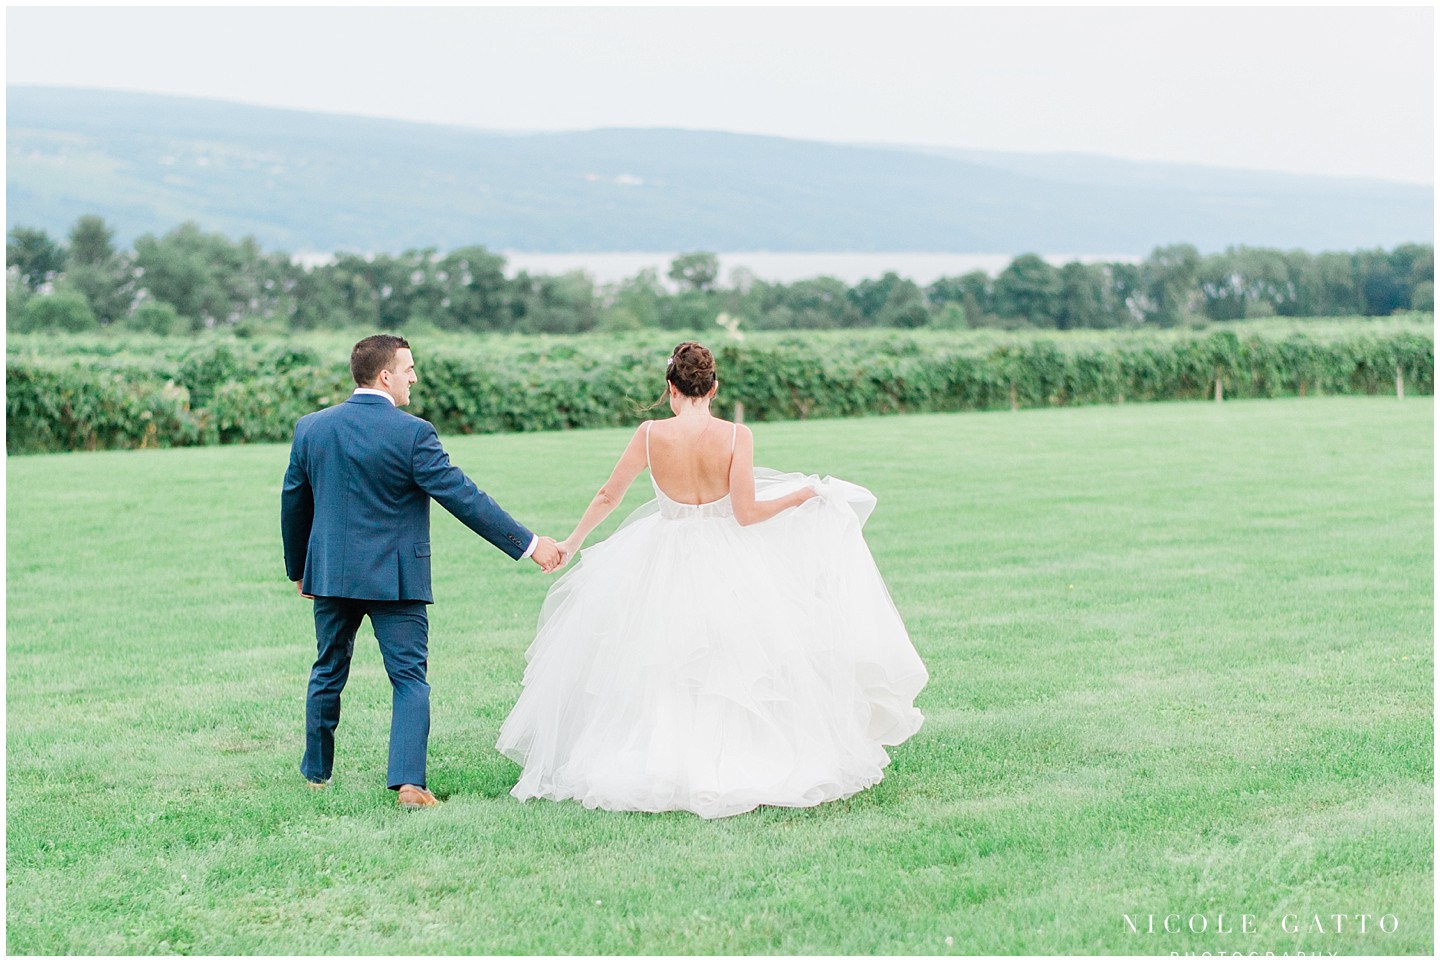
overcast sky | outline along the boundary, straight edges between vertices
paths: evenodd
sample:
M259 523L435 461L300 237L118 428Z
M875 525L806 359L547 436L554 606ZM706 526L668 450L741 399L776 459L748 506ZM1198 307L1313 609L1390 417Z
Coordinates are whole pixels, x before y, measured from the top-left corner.
M1128 158L1434 182L1434 14L1432 8L1066 8L650 7L641 8L433 7L253 7L7 7L7 81L212 97L249 103L510 130L564 130L614 126L664 126L735 131L844 142L888 142L1035 152L1076 151Z

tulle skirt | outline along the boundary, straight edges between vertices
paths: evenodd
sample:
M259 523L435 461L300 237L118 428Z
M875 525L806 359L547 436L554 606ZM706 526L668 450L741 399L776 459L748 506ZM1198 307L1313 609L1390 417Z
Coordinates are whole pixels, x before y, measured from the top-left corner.
M703 506L680 505L659 492L606 540L584 550L548 593L527 658L522 695L502 727L496 748L524 767L512 794L519 798L576 799L588 807L632 811L687 810L707 819L737 814L761 805L802 807L846 797L880 781L889 758L884 746L898 745L918 730L924 718L912 703L928 678L860 531L876 501L866 489L835 479L757 470L757 497L765 501L810 483L822 496L756 525L741 527L730 513L728 498Z

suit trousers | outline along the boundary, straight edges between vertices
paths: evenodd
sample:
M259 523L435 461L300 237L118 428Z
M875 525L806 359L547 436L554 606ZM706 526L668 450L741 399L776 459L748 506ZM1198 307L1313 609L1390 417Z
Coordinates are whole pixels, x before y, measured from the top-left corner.
M306 749L299 769L311 781L327 780L333 772L334 734L340 720L341 694L348 678L355 637L364 617L369 616L392 687L392 714L387 777L388 787L393 790L407 784L425 787L430 689L426 680L428 637L427 603L420 601L386 601L317 597L313 600L318 653L310 678L306 702Z

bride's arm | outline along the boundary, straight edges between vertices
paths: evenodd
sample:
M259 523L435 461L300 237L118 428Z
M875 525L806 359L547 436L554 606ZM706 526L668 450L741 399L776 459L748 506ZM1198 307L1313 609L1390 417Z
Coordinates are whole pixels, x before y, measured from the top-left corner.
M746 526L762 522L771 518L788 508L798 506L818 494L809 486L773 500L757 501L755 495L753 460L753 435L747 427L740 425L737 430L734 455L732 460L730 478L731 502L735 517L739 524Z
M585 539L622 501L629 487L646 465L646 455L644 433L646 427L643 423L636 431L615 466L610 477L596 494L571 534L558 546L568 560L582 546Z

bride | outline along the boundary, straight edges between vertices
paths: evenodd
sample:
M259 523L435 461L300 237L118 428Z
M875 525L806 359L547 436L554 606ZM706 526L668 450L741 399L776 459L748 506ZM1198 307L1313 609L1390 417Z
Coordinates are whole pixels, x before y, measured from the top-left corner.
M917 731L924 718L912 703L928 678L860 532L876 499L865 489L843 481L754 469L751 430L712 416L711 407L718 385L712 352L692 341L678 345L667 366L667 393L674 417L642 424L561 550L573 558L590 532L618 506L633 480L648 466L655 496L606 540L591 547L549 590L527 658L522 693L500 732L497 749L524 767L512 794L519 798L577 799L588 807L630 811L687 810L707 819L738 814L761 805L803 807L849 796L878 782L890 760L883 746L900 744Z

